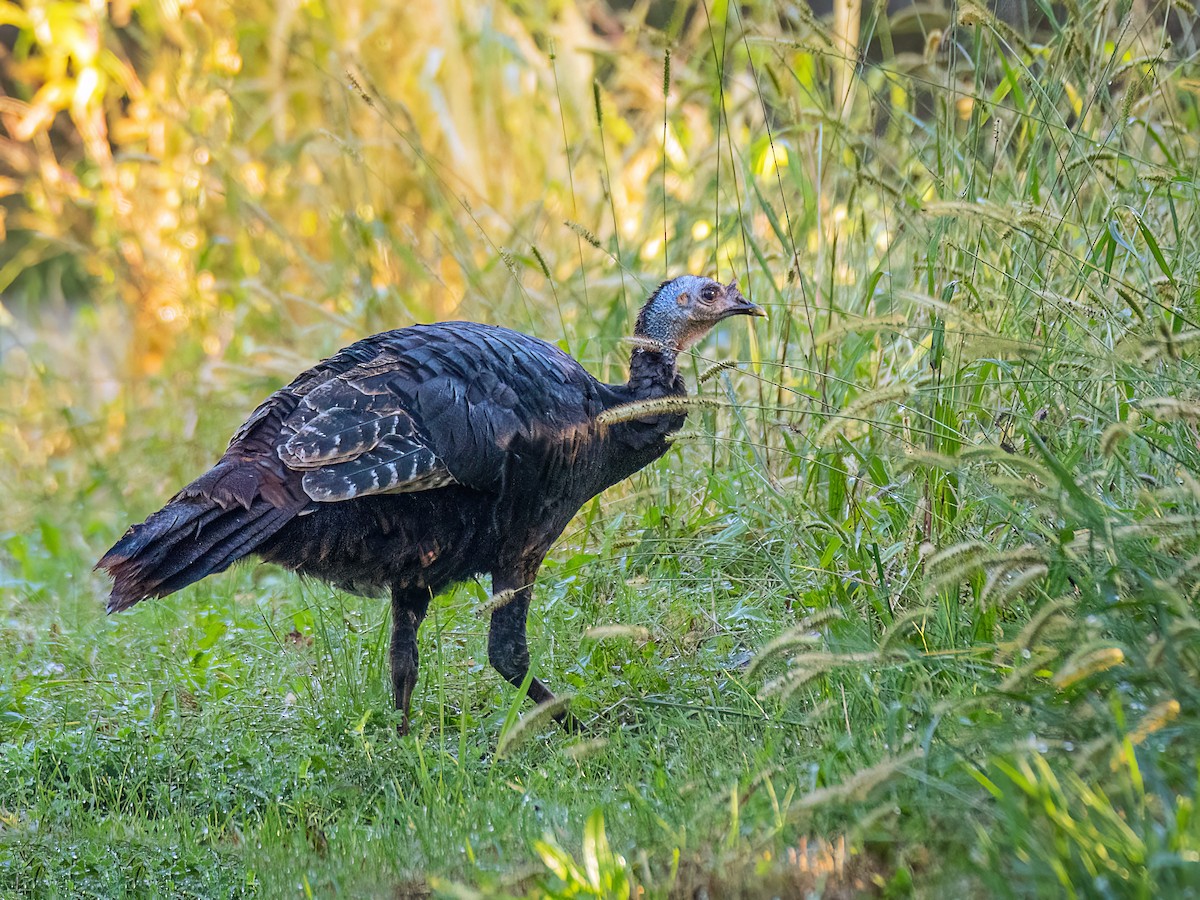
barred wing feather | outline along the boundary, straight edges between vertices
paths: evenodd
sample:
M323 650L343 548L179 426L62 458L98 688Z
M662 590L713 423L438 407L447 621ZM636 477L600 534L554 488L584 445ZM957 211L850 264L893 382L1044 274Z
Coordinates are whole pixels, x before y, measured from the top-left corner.
M378 494L420 491L455 483L446 466L421 435L412 416L391 393L365 393L352 381L337 379L308 394L293 415L285 422L278 455L287 467L302 474L303 491L315 502L329 503Z

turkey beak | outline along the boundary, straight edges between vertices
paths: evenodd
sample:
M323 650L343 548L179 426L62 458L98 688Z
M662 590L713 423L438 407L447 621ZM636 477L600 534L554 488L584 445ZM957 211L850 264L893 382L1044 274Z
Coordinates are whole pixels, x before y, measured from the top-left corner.
M747 300L740 292L736 278L725 288L725 305L721 314L721 318L739 314L757 317L767 318L767 312L761 307Z

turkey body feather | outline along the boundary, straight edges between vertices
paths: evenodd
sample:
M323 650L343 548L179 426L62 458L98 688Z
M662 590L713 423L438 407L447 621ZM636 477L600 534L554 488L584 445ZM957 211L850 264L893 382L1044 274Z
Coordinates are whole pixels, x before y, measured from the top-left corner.
M98 564L115 575L110 609L122 609L147 597L168 594L253 552L268 560L363 594L398 588L436 593L452 583L546 551L580 505L625 475L634 454L643 465L667 449L664 439L682 417L667 416L632 427L601 429L594 419L605 408L629 401L627 387L600 384L570 356L544 341L508 329L465 322L450 322L386 332L361 340L303 374L262 403L236 433L218 465L182 490L164 509L130 531ZM640 447L626 448L622 432Z

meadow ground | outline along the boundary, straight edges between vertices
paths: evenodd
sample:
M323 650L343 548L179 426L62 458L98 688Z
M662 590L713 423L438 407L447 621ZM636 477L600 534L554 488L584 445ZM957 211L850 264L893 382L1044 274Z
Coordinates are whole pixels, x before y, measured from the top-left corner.
M687 5L657 21L654 7L538 10L478 2L424 15L395 0L285 6L246 4L0 4L22 36L4 62L5 243L0 251L0 502L0 894L7 896L697 896L981 896L1182 897L1200 894L1200 617L1200 215L1200 81L1189 14L1089 1L1022 33L978 7L886 20L863 8L860 41L790 4ZM535 667L590 725L570 736L530 711L485 663L485 584L468 584L437 600L423 629L413 735L396 737L386 684L387 605L250 564L110 619L92 563L120 534L207 466L256 402L308 364L366 333L440 317L493 321L556 340L601 377L621 378L631 312L662 277L688 270L737 276L771 321L726 323L684 363L688 383L707 400L666 458L585 507L541 569L529 630Z

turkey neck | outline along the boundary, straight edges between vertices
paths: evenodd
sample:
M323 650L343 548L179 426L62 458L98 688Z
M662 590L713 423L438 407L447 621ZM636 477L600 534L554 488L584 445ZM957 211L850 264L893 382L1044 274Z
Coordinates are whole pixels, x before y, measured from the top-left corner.
M607 460L603 468L605 486L616 483L661 456L669 448L667 437L681 428L686 420L682 412L654 415L615 423L606 430L603 445ZM685 385L676 368L676 354L669 350L654 350L636 348L631 355L629 380L625 385L611 386L603 404L610 409L641 401L686 394Z
M629 380L626 386L630 402L657 398L670 395L681 395L686 393L677 371L677 354L670 349L654 350L639 347L634 349L631 355Z

